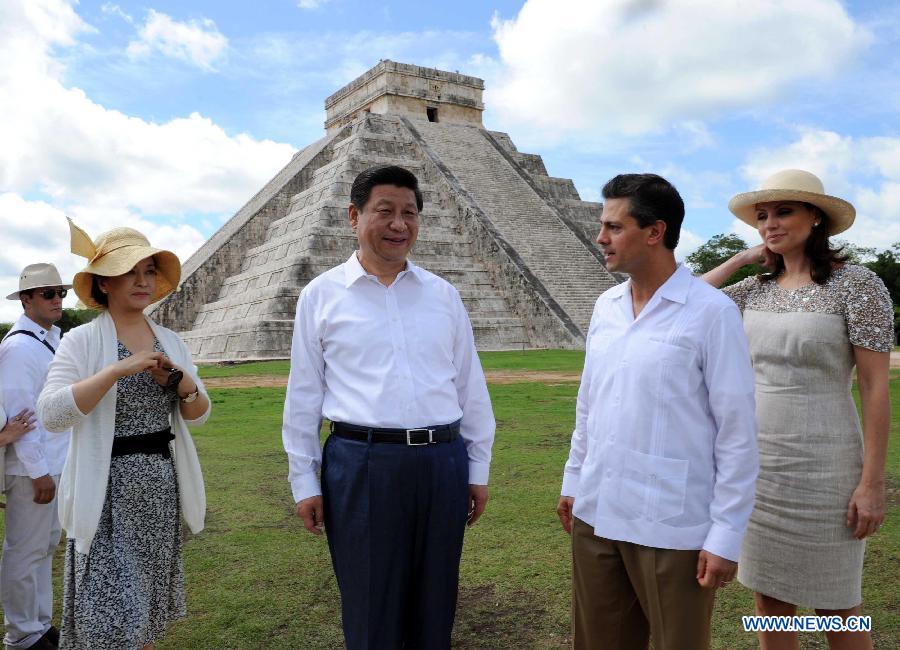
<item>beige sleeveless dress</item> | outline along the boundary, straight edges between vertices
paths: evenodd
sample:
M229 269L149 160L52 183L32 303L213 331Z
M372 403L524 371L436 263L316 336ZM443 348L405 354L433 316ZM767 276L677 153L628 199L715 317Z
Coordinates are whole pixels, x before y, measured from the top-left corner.
M740 555L738 581L756 592L808 608L845 609L861 604L861 580L865 542L854 539L846 523L847 505L862 473L863 439L859 420L850 391L854 361L852 345L888 352L893 344L893 313L889 295L880 278L864 267L848 265L836 270L824 285L809 285L796 290L782 290L775 281L763 283L753 276L723 290L741 307L755 373L760 467L755 504Z

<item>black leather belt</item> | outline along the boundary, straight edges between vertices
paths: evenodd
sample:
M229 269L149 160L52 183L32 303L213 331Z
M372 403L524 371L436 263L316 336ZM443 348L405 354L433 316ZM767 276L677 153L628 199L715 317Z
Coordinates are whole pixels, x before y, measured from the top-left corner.
M160 454L166 458L170 457L169 442L175 438L169 427L161 431L129 436L116 436L113 441L112 456L117 456L133 454Z
M455 423L408 429L390 428L375 428L339 422L331 422L331 433L339 437L360 441L368 441L371 431L371 442L376 443L386 443L403 444L411 446L419 446L431 444L451 442L459 436L460 421L453 422Z

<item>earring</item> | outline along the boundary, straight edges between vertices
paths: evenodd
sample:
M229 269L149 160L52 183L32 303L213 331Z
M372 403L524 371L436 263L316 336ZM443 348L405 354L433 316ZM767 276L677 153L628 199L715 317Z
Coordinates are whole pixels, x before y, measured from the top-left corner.
M821 222L820 221L816 221L815 223L814 221L813 227L815 227L819 226Z

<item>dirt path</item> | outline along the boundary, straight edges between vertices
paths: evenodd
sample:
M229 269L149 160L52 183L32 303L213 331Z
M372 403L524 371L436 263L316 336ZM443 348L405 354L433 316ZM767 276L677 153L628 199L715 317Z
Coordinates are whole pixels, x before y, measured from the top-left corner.
M580 381L580 373L552 371L499 370L486 372L487 382L494 384L504 384L528 382L538 382L553 384L576 382ZM210 378L203 381L207 388L226 389L256 387L272 387L276 388L285 387L287 383L287 377L267 375L263 376L250 376Z

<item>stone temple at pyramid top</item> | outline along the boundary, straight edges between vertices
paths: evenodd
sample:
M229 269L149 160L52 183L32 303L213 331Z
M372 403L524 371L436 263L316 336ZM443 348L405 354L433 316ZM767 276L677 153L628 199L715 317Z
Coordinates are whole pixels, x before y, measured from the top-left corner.
M314 277L345 261L359 245L346 217L352 181L360 172L374 165L399 164L417 175L424 198L418 237L409 258L455 285L469 314L479 350L583 347L596 297L619 280L607 271L595 241L602 205L581 199L571 180L550 176L540 155L520 152L507 134L483 128L483 80L461 74L384 60L326 99L325 137L306 145L183 264L181 288L150 308L155 320L180 333L198 361L230 361L289 357L298 295Z
M359 115L365 113L402 115L412 119L482 126L484 81L476 77L386 60L382 60L374 67L333 94L325 100L326 116L325 128L330 135L357 119Z

